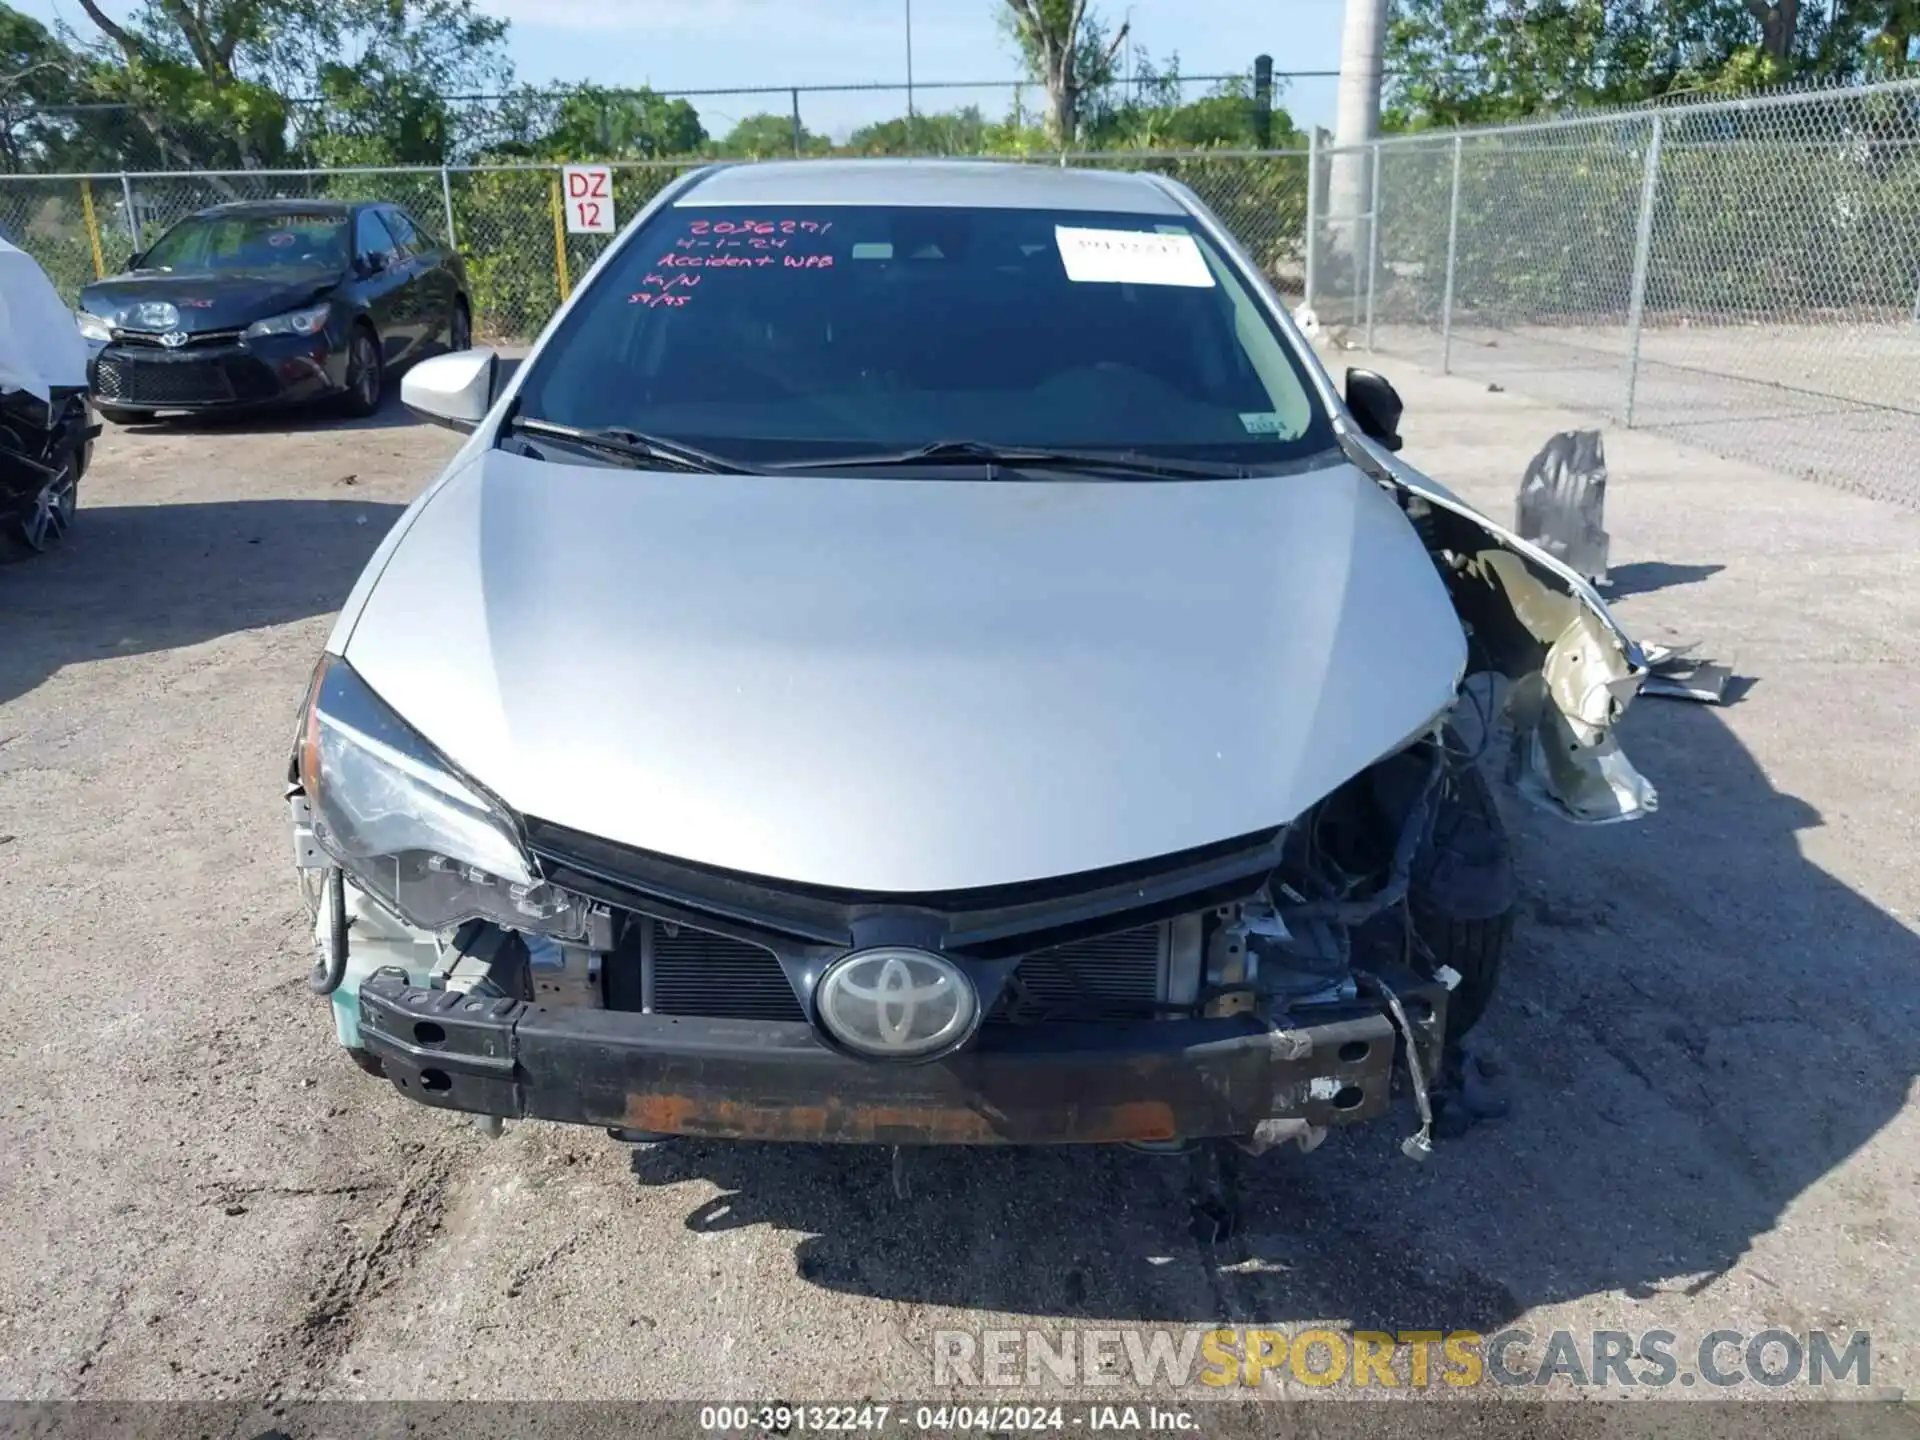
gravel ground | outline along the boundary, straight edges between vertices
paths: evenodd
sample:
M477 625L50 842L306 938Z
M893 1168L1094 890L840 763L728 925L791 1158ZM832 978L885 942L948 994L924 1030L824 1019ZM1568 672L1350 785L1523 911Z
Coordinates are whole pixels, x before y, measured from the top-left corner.
M1723 710L1643 698L1628 721L1626 744L1662 791L1662 810L1643 824L1585 831L1522 815L1526 901L1506 984L1481 1032L1512 1078L1516 1109L1413 1165L1396 1152L1411 1115L1249 1165L1246 1231L1216 1250L1187 1237L1181 1162L1125 1152L958 1153L926 1156L896 1199L884 1152L688 1144L633 1151L596 1133L528 1123L493 1141L364 1077L333 1049L324 1008L302 988L309 959L279 794L296 704L329 622L367 554L457 441L391 413L365 424L286 420L109 430L65 551L0 573L0 1208L0 1397L851 1397L929 1395L936 1329L1328 1324L1337 1329L1869 1329L1876 1386L1914 1386L1920 1240L1919 937L1920 516L1702 455L1648 434L1609 435L1619 613L1647 638L1693 637L1752 682ZM1570 415L1400 366L1410 458L1503 515L1527 456Z

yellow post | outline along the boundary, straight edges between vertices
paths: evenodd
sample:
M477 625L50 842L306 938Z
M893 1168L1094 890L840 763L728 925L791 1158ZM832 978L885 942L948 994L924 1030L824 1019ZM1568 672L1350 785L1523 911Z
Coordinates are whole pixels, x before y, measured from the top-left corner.
M570 296L570 282L567 258L566 231L561 183L556 175L551 186L551 200L556 256L556 269L560 295L563 304Z
M83 178L80 183L84 220L90 241L93 261L97 279L104 278L105 270L102 244L89 180Z

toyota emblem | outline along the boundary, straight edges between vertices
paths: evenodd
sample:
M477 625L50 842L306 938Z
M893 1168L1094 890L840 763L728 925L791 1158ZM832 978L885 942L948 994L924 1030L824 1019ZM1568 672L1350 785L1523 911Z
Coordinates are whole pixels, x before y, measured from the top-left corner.
M954 1047L970 1036L979 1013L978 997L970 980L956 964L930 952L904 947L885 947L853 953L832 964L821 978L815 994L820 1022L828 1034L846 1047L870 1058L904 1060L924 1058Z
M187 333L177 330L164 333L160 338L160 342L165 348L174 349L182 347L188 342Z

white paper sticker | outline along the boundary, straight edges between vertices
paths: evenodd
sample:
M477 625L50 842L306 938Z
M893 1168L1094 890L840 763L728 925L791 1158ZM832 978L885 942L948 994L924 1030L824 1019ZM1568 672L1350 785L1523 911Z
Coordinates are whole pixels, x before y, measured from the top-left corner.
M1056 226L1056 238L1066 273L1070 281L1086 283L1127 283L1198 288L1214 287L1215 281L1198 246L1191 234L1099 229Z
M1276 412L1242 412L1239 417L1244 428L1249 434L1290 436L1292 431L1285 417Z

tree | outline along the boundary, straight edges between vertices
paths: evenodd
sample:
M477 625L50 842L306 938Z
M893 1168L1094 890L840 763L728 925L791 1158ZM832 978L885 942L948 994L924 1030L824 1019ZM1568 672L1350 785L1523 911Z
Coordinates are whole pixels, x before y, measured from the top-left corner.
M987 149L991 127L976 105L947 112L918 113L910 119L899 117L854 129L844 148L851 153L870 156L935 155L977 155Z
M200 168L287 163L291 114L287 95L312 100L303 116L306 140L328 163L447 159L455 126L442 97L461 90L505 84L511 73L504 51L505 23L478 12L472 0L149 0L128 20L116 20L95 0L79 0L96 31L86 84L102 98L126 101L169 163Z
M84 83L102 100L126 102L166 162L205 166L269 164L282 158L287 115L283 99L269 85L243 79L234 67L242 45L263 35L265 0L150 0L136 18L121 23L106 15L98 0L79 0L101 35Z
M1089 91L1112 83L1116 54L1130 31L1126 23L1109 39L1097 19L1087 14L1087 0L1006 0L1002 17L1033 76L1044 84L1048 97L1046 124L1050 137L1064 148L1078 138L1080 98Z
M557 158L659 158L697 153L709 139L693 106L684 99L668 99L647 88L618 92L585 85L569 93L561 104L558 119L547 141L547 152Z
M1845 71L1864 56L1857 33L1850 39L1843 24L1829 25L1824 5L1809 7L1796 0L1397 0L1386 49L1391 84L1386 123L1395 127L1498 121L1585 105L1634 103L1680 92L1742 89L1777 83L1816 69ZM1855 6L1884 10L1916 0L1838 0L1842 18Z
M761 112L742 117L718 144L723 154L751 159L824 153L831 148L827 138L811 132L802 124L799 129L799 146L795 146L795 125L790 115Z
M1097 147L1204 149L1221 147L1256 148L1260 143L1252 81L1247 77L1233 77L1216 83L1206 95L1187 102L1177 51L1161 69L1147 54L1135 57L1133 78L1121 103L1083 106L1083 136ZM1274 108L1268 143L1286 146L1294 132L1290 117L1284 109ZM1275 94L1285 89L1281 81Z
M283 92L317 96L317 105L304 114L307 147L321 164L438 164L454 159L474 139L447 97L500 88L512 78L504 47L507 23L477 12L470 0L270 0L272 14L261 38L244 56L249 67Z
M0 168L18 172L62 144L65 130L44 108L72 103L74 57L39 22L0 3Z
M1855 79L1887 74L1920 59L1916 43L1920 41L1920 0L1837 0L1831 25L1826 29L1816 67L1824 74L1841 79Z

